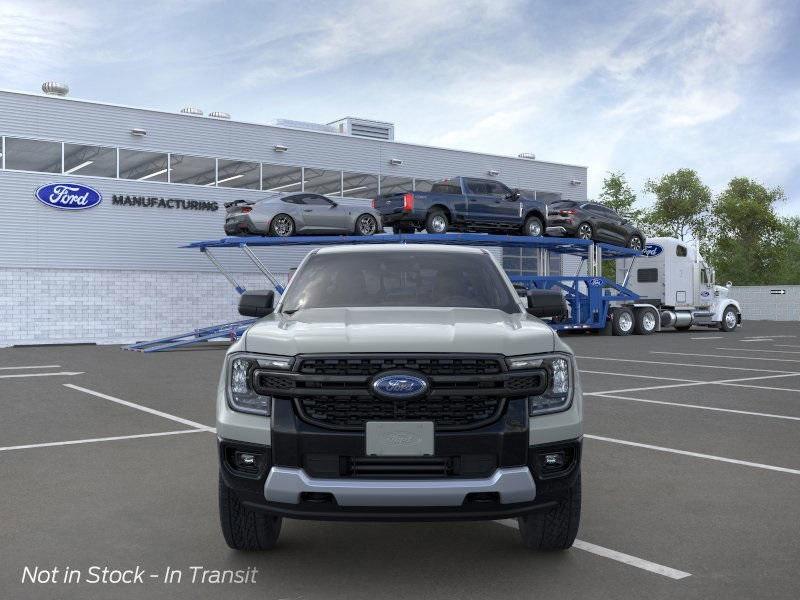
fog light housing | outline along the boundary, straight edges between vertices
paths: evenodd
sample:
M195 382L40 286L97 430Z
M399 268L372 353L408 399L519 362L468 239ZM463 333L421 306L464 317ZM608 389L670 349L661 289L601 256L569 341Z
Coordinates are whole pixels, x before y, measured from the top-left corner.
M235 451L233 459L234 467L237 470L249 473L257 473L260 471L263 460L263 455L251 452Z
M545 470L555 470L563 468L566 463L566 457L563 451L548 453L542 455L542 465Z

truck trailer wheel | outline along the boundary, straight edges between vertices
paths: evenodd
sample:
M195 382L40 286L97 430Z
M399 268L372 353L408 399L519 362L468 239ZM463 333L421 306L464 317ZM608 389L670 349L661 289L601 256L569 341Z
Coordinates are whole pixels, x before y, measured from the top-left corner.
M626 336L631 334L634 328L634 318L633 311L626 307L613 309L612 316L612 334L618 336Z
M523 543L527 548L544 551L565 550L571 547L576 537L580 521L581 503L581 483L579 472L573 487L568 488L556 506L548 511L536 512L518 518L518 525Z
M544 231L542 221L537 216L531 216L526 219L522 230L522 234L526 236L538 237L542 236Z
M447 216L442 210L436 209L427 214L425 225L425 229L428 234L446 234L449 224Z
M657 321L656 323L657 316L654 310L647 308L637 308L635 311L634 333L638 335L649 335L656 331Z
M720 330L726 332L730 332L735 330L738 324L738 319L736 310L732 306L728 306L723 313L722 320L720 324Z
M225 540L229 547L235 550L254 551L273 549L281 532L282 518L251 509L242 504L235 491L227 486L220 474L219 479L219 507L221 527Z

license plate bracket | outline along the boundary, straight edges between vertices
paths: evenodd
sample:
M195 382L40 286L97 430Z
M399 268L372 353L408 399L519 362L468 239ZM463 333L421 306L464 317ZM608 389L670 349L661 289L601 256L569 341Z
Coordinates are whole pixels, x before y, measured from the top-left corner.
M366 456L434 456L434 423L430 421L371 421L366 423Z

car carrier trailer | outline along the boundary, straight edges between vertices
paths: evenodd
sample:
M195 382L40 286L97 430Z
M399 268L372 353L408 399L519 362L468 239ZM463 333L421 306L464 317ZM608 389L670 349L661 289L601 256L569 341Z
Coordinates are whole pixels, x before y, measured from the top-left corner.
M652 298L642 299L639 292L628 286L634 266L655 257L647 256L648 248L642 251L581 239L469 233L449 233L445 234L385 234L367 237L350 236L234 237L194 242L182 247L201 251L240 295L246 290L220 260L217 250L230 249L242 251L277 292L282 294L283 288L276 275L252 249L297 246L313 247L346 244L365 244L376 245L392 243L419 244L442 244L510 248L534 249L537 253L539 271L537 275L510 275L511 282L523 289L559 290L569 308L565 317L551 320L549 325L557 331L593 331L617 335L650 334L670 326L681 329L694 324L714 323L715 314L706 309L693 311L689 319L685 312L695 310L688 305L673 306ZM129 345L129 349L147 352L162 351L217 339L237 339L256 319L252 319L207 326L180 334ZM580 257L580 267L575 275L551 275L548 270L550 252ZM602 262L609 259L617 260L617 281L602 276ZM735 312L735 325L742 321L738 303L730 299L719 314L724 324L729 314L724 312L729 305ZM704 270L695 269L699 278Z

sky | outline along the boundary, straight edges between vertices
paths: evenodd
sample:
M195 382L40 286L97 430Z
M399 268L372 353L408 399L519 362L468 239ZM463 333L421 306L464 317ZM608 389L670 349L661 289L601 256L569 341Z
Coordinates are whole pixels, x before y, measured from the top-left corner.
M641 193L645 181L683 167L695 169L716 194L735 176L748 176L770 187L781 186L789 199L778 208L783 215L800 213L800 2L755 0L672 0L656 2L491 0L256 1L170 0L126 2L0 0L0 88L36 92L45 79L68 82L73 97L173 111L187 105L231 113L234 119L266 123L276 118L325 122L349 115L394 122L397 140L505 155L532 152L540 159L589 167L588 196L597 196L607 171L623 171L646 205L651 199Z

